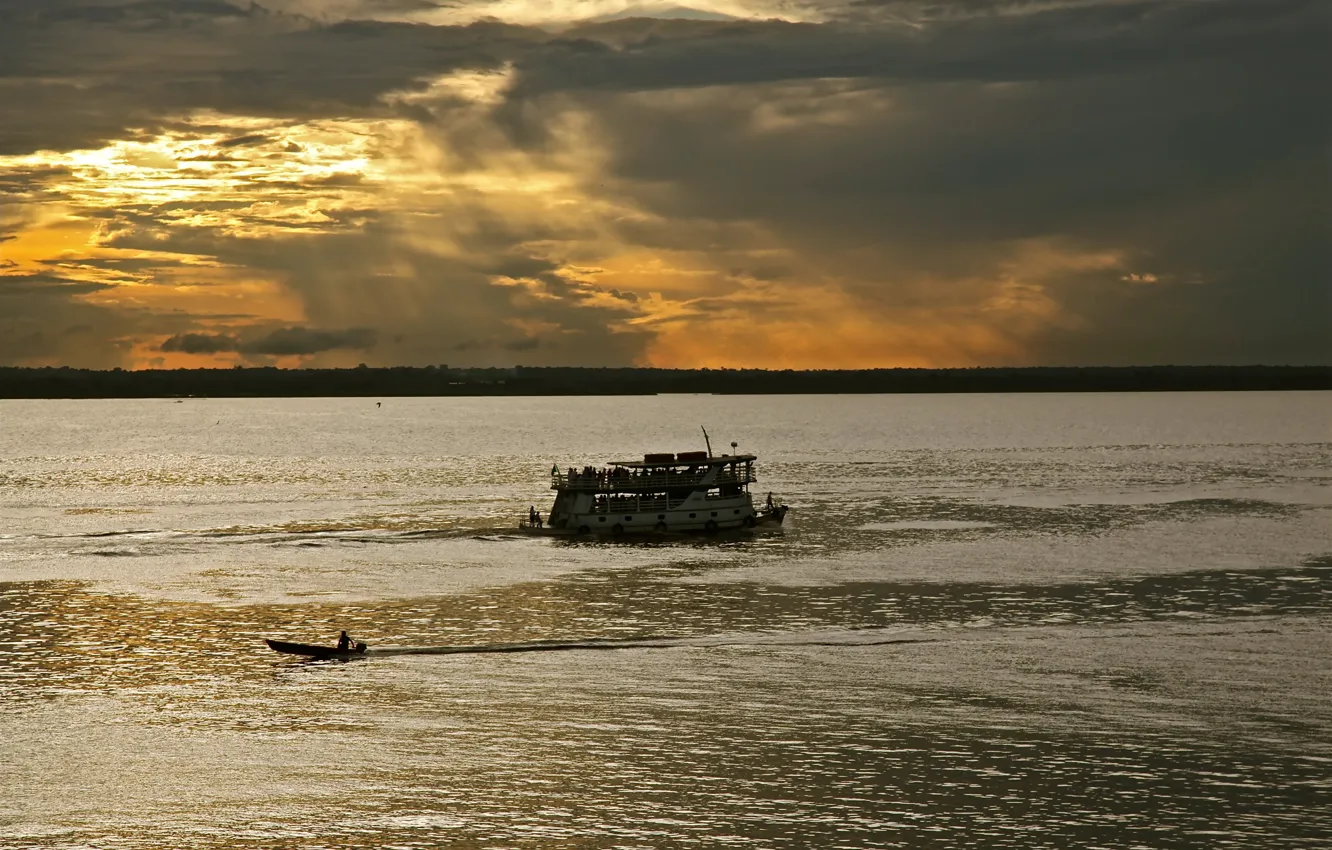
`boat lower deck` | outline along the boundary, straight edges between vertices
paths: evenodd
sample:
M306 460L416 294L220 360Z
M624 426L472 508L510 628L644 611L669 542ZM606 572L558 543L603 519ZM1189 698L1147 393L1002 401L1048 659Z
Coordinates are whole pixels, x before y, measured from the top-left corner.
M633 522L632 516L622 517L595 515L574 518L580 521L553 527L528 521L520 523L519 530L536 536L569 537L584 536L609 536L614 537L671 536L745 533L756 529L780 527L788 510L785 506L777 506L772 509L760 511L721 521L714 520L710 516L705 519L694 517L673 524L664 520L653 522Z

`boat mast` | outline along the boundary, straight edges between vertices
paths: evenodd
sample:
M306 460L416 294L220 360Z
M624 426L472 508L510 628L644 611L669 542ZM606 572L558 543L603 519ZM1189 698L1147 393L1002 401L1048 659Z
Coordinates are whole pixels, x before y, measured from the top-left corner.
M707 447L708 457L710 458L713 456L710 444L710 440L705 427L700 426L703 433L705 439L705 443Z

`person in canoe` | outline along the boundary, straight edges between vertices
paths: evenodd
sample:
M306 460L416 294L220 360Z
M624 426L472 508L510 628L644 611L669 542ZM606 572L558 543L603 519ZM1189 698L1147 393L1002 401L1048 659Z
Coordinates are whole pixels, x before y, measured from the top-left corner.
M337 651L347 652L355 650L355 646L347 631L342 630L338 639L337 646Z

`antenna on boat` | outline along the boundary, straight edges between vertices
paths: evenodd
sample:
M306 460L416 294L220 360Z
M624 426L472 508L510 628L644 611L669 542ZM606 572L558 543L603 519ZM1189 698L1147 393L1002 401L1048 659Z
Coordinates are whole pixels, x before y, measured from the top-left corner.
M705 443L707 447L708 457L711 458L712 456L712 452L710 444L710 440L705 427L700 426L703 433L705 439Z

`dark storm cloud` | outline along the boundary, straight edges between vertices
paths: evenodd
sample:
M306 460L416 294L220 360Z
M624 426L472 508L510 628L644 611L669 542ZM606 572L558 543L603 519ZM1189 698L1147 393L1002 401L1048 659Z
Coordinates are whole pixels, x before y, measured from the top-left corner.
M486 340L463 350L502 354L515 335L509 320L515 318L562 327L565 335L541 343L551 362L581 365L631 362L644 345L643 333L608 330L607 322L624 316L618 311L584 304L593 288L551 276L551 263L515 250L511 233L481 229L470 238L465 259L438 256L399 245L383 223L372 219L357 232L292 237L282 240L229 238L207 228L178 227L155 229L148 218L138 218L105 244L118 249L166 251L214 257L237 266L281 274L301 299L309 319L317 327L338 327L357 320L384 330L384 336L376 335L369 361L381 365L438 363L465 340ZM349 345L285 350L270 336L261 341L243 337L234 350L247 355L321 354L354 348ZM493 277L515 275L554 282L547 294L555 297L515 303L515 289L492 285ZM498 356L487 359L485 365L504 365L513 359ZM390 276L376 271L389 264L401 270ZM372 342L366 336L351 336L350 342ZM628 303L632 293L620 293L621 303Z
M190 354L209 354L233 352L249 355L262 355L281 356L308 355L341 349L364 350L374 347L376 340L375 331L364 328L353 328L342 330L324 330L294 326L278 328L257 337L243 339L234 334L193 332L174 335L163 342L159 350L166 352L178 352Z
M53 273L19 274L0 274L0 364L68 365L86 368L107 368L124 365L135 338L143 333L172 332L189 327L196 318L187 314L158 314L141 309L88 302L83 296L111 291L111 285L64 277Z
M0 196L6 197L11 202L35 197L44 187L51 182L67 178L71 171L66 167L31 166L0 172ZM0 228L13 225L14 221L0 218Z
M160 347L161 352L180 352L190 354L204 354L239 351L240 343L238 338L229 334L185 333L173 336L164 341Z
M81 2L33 3L28 0L0 0L0 81L25 79L24 85L8 85L0 102L0 155L89 147L126 135L131 128L150 132L180 113L201 109L252 115L307 117L386 114L392 109L379 101L386 92L413 87L420 78L457 69L496 69L524 43L547 38L544 32L490 21L454 28L363 20L326 23L268 11L262 5L174 0L146 3L103 4Z
M246 14L238 5L220 0L129 0L125 2L91 2L76 0L43 0L43 2L26 4L26 14L22 14L24 3L5 4L20 10L18 20L26 19L48 24L69 21L101 23L167 24L193 18L242 17Z
M506 340L489 339L485 340L467 339L453 346L453 350L457 352L471 353L498 350L513 352L529 352L541 348L543 344L542 340L535 338Z
M1127 284L1123 270L1064 275L1046 288L1070 322L1031 338L1030 362L1328 362L1332 291L1326 235L1329 177L1325 8L1310 1L1110 4L953 21L914 35L783 24L673 26L677 39L645 38L641 47L622 51L557 46L532 64L516 93L531 102L509 110L519 139L540 143L540 93L562 90L600 117L614 172L642 205L671 220L763 221L802 256L817 258L873 303L904 307L951 302L948 279L990 274L1015 242L1055 239L1070 249L1121 249L1130 267L1156 273L1157 286ZM790 125L770 132L755 128L754 115L799 96L805 77L850 75L843 93L825 85L791 108ZM848 93L886 104L881 111L849 109L834 128L819 121L819 111ZM653 97L673 80L697 87L698 97ZM705 86L736 83L724 95L710 96ZM632 22L660 36L655 24ZM874 268L891 270L890 284ZM672 78L675 63L690 65Z
M300 327L277 328L262 337L243 343L238 349L244 353L263 354L278 356L305 355L339 349L364 350L374 347L376 340L375 331L365 328L353 328L342 330L323 330Z
M425 75L461 69L485 70L513 60L519 72L515 103L548 91L636 91L826 78L869 78L910 83L1050 81L1129 72L1137 74L1202 60L1252 67L1280 44L1282 65L1298 62L1304 71L1322 70L1325 18L1321 4L1307 0L1220 0L1205 3L1175 0L1070 5L1022 14L951 14L924 27L824 25L763 21L628 20L582 26L555 37L540 30L492 21L448 27L363 20L323 23L267 11L263 6L177 0L115 4L61 3L33 5L27 0L0 0L0 74L36 79L10 102L43 117L69 97L87 106L67 128L77 134L102 120L128 127L152 113L198 107L289 115L344 115L347 109L382 110L380 95L410 86ZM39 131L5 121L0 144L18 150ZM884 3L879 6L926 17L935 4ZM1004 10L1014 4L970 4L973 9ZM119 59L130 52L140 57L131 67ZM73 49L96 38L99 50Z
M65 299L75 295L82 295L112 288L109 284L67 278L47 273L7 274L0 277L0 298L31 298L36 297Z
M236 137L223 140L216 143L216 147L227 148L264 144L272 141L272 137L262 134L250 134L242 136Z
M1323 9L1311 0L1219 0L1201 3L1190 0L1143 0L1139 2L1057 7L1031 13L957 17L936 21L925 28L755 21L716 22L632 20L581 27L550 41L524 61L523 91L594 89L607 90L643 90L825 78L871 78L912 82L975 81L1048 81L1183 64L1201 57L1243 62L1247 56L1268 55L1267 39L1276 31L1289 40L1286 47L1320 51L1325 37L1316 28ZM1307 27L1295 31L1284 24L1293 13L1303 19Z

